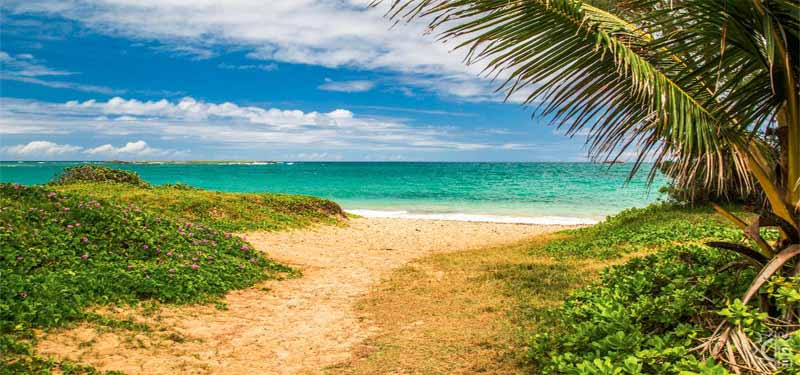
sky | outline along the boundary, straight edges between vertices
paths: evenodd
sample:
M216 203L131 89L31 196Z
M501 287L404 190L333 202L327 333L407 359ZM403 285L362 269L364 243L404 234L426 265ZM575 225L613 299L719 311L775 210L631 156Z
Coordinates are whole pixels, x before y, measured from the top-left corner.
M582 137L569 139L540 116L533 116L536 105L525 107L514 97L507 101L494 90L499 83L480 75L481 67L463 65L463 53L425 33L424 21L395 25L384 17L386 4L370 9L370 0L97 0L3 0L0 17L0 160L275 160L298 161L586 161L586 151Z

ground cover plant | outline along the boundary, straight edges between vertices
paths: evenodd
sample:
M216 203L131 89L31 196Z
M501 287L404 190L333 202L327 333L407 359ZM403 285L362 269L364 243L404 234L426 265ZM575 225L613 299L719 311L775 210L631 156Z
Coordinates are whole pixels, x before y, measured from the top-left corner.
M151 185L139 177L137 173L129 171L111 168L98 165L86 164L65 168L52 182L52 184L68 184L78 182L112 182L126 184L139 187L147 188Z
M266 193L231 193L203 190L183 184L172 184L160 186L128 182L139 178L134 174L134 178L122 180L115 177L109 179L95 178L99 176L116 176L116 172L133 173L99 166L89 165L67 168L62 175L55 178L51 184L54 191L74 193L94 198L139 205L173 219L189 219L195 222L229 231L264 230L276 230L301 227L316 223L334 224L346 216L340 207L332 201L309 196ZM99 172L85 172L95 169Z
M170 303L187 303L208 301L223 295L228 290L245 287L263 279L294 272L264 257L247 242L224 230L127 203L94 198L74 192L63 192L44 187L30 187L13 184L0 184L0 280L0 329L3 358L2 372L13 373L42 371L52 365L52 361L37 357L28 344L20 339L32 337L32 329L55 327L86 318L85 307L96 304L130 304L144 299ZM61 370L84 371L83 367L64 364Z
M724 361L710 359L699 349L721 321L743 327L759 344L759 350L774 358L779 373L793 374L800 370L800 336L796 328L776 327L779 323L738 299L759 271L742 256L703 245L707 241L724 241L747 243L740 231L716 218L709 210L654 205L645 209L632 209L610 218L602 224L565 233L563 237L532 250L556 255L561 258L612 258L628 253L653 253L604 270L600 278L587 287L574 292L561 307L550 309L529 308L521 319L539 321L528 333L529 352L526 359L536 373L599 374L727 374ZM762 295L784 313L795 312L800 306L800 278L773 276ZM532 296L522 288L515 288L524 310ZM763 231L764 238L777 238L777 231Z

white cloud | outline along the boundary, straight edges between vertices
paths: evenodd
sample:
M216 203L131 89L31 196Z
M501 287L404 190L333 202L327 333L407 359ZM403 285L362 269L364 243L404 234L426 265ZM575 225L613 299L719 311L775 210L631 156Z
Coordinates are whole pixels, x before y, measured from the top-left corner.
M54 69L44 66L37 62L33 55L29 54L18 54L13 56L5 52L0 51L0 61L2 64L2 69L5 73L26 77L51 76L59 76L72 75L77 73Z
M339 154L332 154L325 152L320 152L318 153L302 153L287 155L287 160L308 161L338 161L343 160L343 156Z
M385 1L376 9L368 8L369 0L242 0L221 2L208 0L193 1L177 0L44 0L33 2L25 0L8 0L5 6L14 13L35 12L60 16L77 21L98 32L140 40L159 42L159 50L169 50L199 58L210 58L222 50L245 50L249 59L316 65L332 68L345 67L369 70L391 71L409 75L430 74L441 76L444 80L409 80L409 83L455 98L477 97L481 100L499 100L499 96L491 94L485 80L476 78L482 66L465 67L463 63L464 51L451 52L451 46L443 45L430 35L424 35L427 30L424 22L400 23L394 27L384 16L390 1ZM365 83L355 89L365 90Z
M326 112L244 106L229 102L215 103L199 101L189 97L176 101L165 100L145 101L116 97L106 101L91 100L57 103L5 98L0 109L0 134L66 136L123 137L150 141L157 140L203 147L223 147L227 149L255 149L260 148L326 151L347 150L385 151L389 150L430 151L500 149L503 145L476 138L475 134L465 133L452 126L433 126L413 125L399 119L366 117L341 108ZM154 154L145 143L133 142L124 146L102 145L87 149L87 155L140 152Z
M230 102L216 104L198 101L188 96L175 103L164 99L157 101L144 101L115 97L105 102L98 102L94 100L80 101L69 101L63 105L67 108L85 112L96 112L106 115L121 115L116 119L128 121L136 119L157 118L164 118L176 120L192 120L196 121L220 119L243 120L257 124L266 124L278 127L286 127L336 125L337 120L348 118L352 118L352 112L340 109L327 113L311 112L307 113L299 110L283 110L274 108L268 109L252 106L240 106Z
M70 89L80 91L112 95L115 94L121 94L127 91L115 89L105 86L83 84L72 82L58 81L44 80L32 77L18 76L3 74L0 75L0 79L7 80L17 81L54 88Z
M129 142L120 147L115 147L110 144L106 144L85 150L84 153L94 156L115 157L115 158L124 157L137 157L142 158L165 157L178 155L182 153L172 150L164 150L151 147L143 140L133 142Z
M278 65L273 63L265 64L248 64L238 65L225 63L221 63L216 66L222 69L235 70L255 70L270 71L274 71L278 69Z
M13 155L27 157L35 157L39 156L44 157L49 157L77 152L83 149L83 147L66 144L59 144L47 141L31 141L33 142L13 146L3 147L2 150L6 153Z
M335 81L326 78L324 83L317 88L327 91L344 92L350 93L357 92L365 92L371 90L375 86L374 82L366 80L340 81Z
M0 51L0 62L2 65L0 71L0 79L22 82L56 88L61 88L70 89L87 92L92 92L106 94L119 94L125 92L121 90L116 90L108 87L70 82L49 80L49 77L56 76L69 76L77 73L50 68L44 65L31 54L23 54L11 55L5 52Z
M56 157L67 157L81 159L85 158L98 159L122 158L126 159L137 158L146 159L160 157L172 157L181 156L187 153L174 150L168 150L150 147L145 141L139 140L140 141L127 142L124 146L116 147L110 144L106 144L92 148L85 148L81 146L66 144L59 144L54 142L37 140L39 141L32 141L26 144L22 144L0 148L0 152L15 157L36 160L50 159Z

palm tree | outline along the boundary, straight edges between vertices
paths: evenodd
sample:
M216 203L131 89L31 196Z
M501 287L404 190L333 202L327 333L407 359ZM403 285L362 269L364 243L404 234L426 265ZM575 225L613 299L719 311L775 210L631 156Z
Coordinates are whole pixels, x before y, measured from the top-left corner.
M397 22L419 18L428 18L430 30L438 32L441 39L466 50L466 64L484 64L484 74L498 81L498 92L507 96L525 94L525 103L539 102L535 114L551 115L556 126L565 127L567 134L588 133L589 154L596 160L617 160L625 151L634 150L638 156L631 171L632 176L647 160L668 161L676 183L686 188L723 189L730 185L762 191L769 205L749 223L715 204L715 209L742 229L749 243L712 243L708 245L739 252L761 270L742 299L745 304L755 297L763 284L776 273L800 274L800 212L800 56L800 5L794 0L392 0L387 16ZM750 342L740 328L722 325L703 348L712 355L728 362L735 371L742 367L769 372L771 364L747 351ZM759 229L764 227L776 227L781 237L773 242L763 239ZM797 321L797 311L781 318Z

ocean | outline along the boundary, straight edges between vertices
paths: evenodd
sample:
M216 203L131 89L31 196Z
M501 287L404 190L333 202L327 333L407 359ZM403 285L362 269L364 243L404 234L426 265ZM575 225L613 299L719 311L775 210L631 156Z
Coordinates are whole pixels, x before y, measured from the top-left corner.
M663 197L657 190L669 181L661 175L648 187L644 170L626 184L630 166L625 164L612 166L587 163L443 163L421 162L289 162L273 164L263 163L195 164L100 164L133 171L152 184L183 183L206 189L233 192L268 192L312 195L334 200L349 212L369 217L388 217L552 224L590 224L627 208L645 206ZM0 162L0 181L27 184L44 184L64 168L80 162Z

